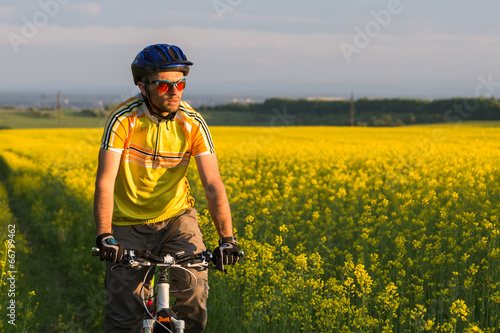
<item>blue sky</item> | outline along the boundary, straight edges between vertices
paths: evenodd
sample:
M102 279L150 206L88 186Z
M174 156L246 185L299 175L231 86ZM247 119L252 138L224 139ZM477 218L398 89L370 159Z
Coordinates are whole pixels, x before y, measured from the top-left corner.
M434 98L460 96L500 96L500 24L497 16L500 11L500 1L438 1L412 0L356 1L235 0L173 1L136 1L114 0L92 2L75 0L41 0L37 1L0 1L0 40L1 70L0 92L26 91L51 93L56 90L87 93L100 92L126 94L135 91L129 65L141 49L152 43L170 43L180 46L194 65L189 75L186 93L192 96L281 97L335 96L348 97L352 91L356 97L403 97ZM476 89L486 79L488 89Z

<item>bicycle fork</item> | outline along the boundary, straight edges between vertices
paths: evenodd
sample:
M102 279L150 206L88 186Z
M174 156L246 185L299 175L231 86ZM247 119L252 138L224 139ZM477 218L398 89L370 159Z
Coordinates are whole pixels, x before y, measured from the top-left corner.
M157 331L156 329L151 329L155 326L160 326L156 321L157 319L160 323L169 325L177 333L184 333L185 326L185 322L183 320L175 318L175 314L170 308L170 302L169 298L170 294L170 286L166 274L160 274L157 285L155 297L156 301L156 308L155 315L156 319L145 319L143 325L143 329L145 333L153 333ZM163 329L160 329L159 332L167 332Z

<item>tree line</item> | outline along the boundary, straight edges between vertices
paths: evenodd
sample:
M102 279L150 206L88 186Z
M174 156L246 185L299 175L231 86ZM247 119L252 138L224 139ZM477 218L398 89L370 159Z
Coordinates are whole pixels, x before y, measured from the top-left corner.
M373 99L363 98L353 101L354 115L354 125L361 126L397 126L417 124L444 123L454 123L469 120L500 120L500 100L493 98L480 98L459 98L428 100L412 99ZM289 125L333 125L346 126L351 125L351 100L332 101L297 99L272 98L260 103L231 103L212 106L202 106L199 110L208 111L249 112L259 116L277 114L284 114L289 120Z

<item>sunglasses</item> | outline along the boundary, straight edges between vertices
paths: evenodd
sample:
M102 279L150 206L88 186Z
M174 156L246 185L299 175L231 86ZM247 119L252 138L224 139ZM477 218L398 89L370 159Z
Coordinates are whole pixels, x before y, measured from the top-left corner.
M165 93L170 90L174 87L179 91L183 91L186 85L186 79L184 78L175 82L167 80L163 80L149 81L149 83L153 83L156 84L156 89L158 92Z

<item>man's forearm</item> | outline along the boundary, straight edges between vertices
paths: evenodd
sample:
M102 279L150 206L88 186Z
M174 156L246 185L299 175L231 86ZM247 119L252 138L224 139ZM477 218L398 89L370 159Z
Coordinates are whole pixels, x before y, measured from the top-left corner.
M230 208L225 188L222 182L219 183L206 185L205 190L206 195L208 204L209 211L220 238L233 236L233 228Z
M113 192L108 189L96 185L94 200L94 215L96 226L96 231L97 235L105 233L111 233L112 229L113 201Z

